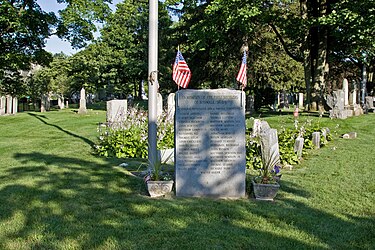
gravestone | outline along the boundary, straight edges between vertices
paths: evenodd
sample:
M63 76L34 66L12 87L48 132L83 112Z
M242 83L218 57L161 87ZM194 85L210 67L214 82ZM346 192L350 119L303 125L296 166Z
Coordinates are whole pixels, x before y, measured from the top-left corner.
M60 109L64 109L65 107L64 103L64 99L63 96L60 95L57 97L58 101L58 105Z
M262 158L264 162L264 160L273 162L275 164L279 164L280 162L280 157L278 139L277 130L275 129L270 129L272 128L269 129L261 132L260 137L260 141L262 153Z
M299 159L300 157L301 159L303 150L304 142L304 138L302 137L297 137L295 141L294 147L294 151Z
M127 117L127 100L123 99L124 100L115 100L107 101L106 106L107 111L106 114L106 119L109 125L109 126L114 127L121 125L121 123L125 121Z
M343 84L344 98L344 106L348 106L349 104L349 86L348 81L345 77L343 80Z
M254 119L253 125L253 129L252 133L254 137L258 137L259 136L261 131L262 121L259 119Z
M6 97L6 114L12 114L12 105L13 103L12 98L13 100L12 96L8 95Z
M344 134L342 137L345 139L353 139L357 138L357 133L355 132L351 132Z
M175 140L175 152L176 196L239 198L245 196L246 159L245 148L245 99L241 91L225 89L205 90L187 90L179 90L176 95Z
M157 108L156 106L157 110L156 109L157 113L157 117L161 116L163 113L163 99L161 94L159 93L157 93Z
M366 96L365 99L365 103L368 109L373 110L374 110L374 103L373 99L374 100L372 96Z
M167 102L167 113L168 111L167 115L168 119L172 120L174 119L175 109L175 93L171 93L168 95Z
M80 92L80 104L78 112L78 114L85 114L87 113L86 102L86 93L84 88L82 88Z
M65 108L69 108L69 101L66 101L65 104Z
M299 104L298 105L299 109L301 109L305 106L303 106L304 102L304 94L303 93L299 93L298 98Z
M312 142L315 147L316 148L318 148L316 149L320 148L320 132L313 132L312 135Z
M0 115L4 115L6 111L6 98L5 96L1 96L0 99Z
M18 98L16 97L14 97L12 101L12 114L16 114L18 111Z
M324 138L324 140L327 140L327 137L330 132L330 129L327 127L323 128L322 128L321 132L322 130L322 135Z
M334 103L330 103L330 106L333 106L332 110L330 110L330 117L333 118L346 119L348 115L347 110L345 110L345 94L343 90L335 90L337 91L333 91L333 95L332 102Z

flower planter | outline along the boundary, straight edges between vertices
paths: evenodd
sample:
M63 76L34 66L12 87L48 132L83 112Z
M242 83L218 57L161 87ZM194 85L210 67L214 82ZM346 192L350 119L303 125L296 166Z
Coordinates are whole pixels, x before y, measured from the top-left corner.
M163 196L171 192L173 187L174 181L147 181L147 183L146 183L148 191L151 197L158 197Z
M259 200L273 201L273 200L277 194L278 190L279 190L280 186L277 182L277 184L264 184L256 183L253 181L252 180L253 190L254 194L256 199Z

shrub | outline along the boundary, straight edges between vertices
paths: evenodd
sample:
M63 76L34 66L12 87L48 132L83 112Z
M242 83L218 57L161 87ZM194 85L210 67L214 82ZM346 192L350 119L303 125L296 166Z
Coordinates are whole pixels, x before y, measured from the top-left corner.
M134 107L128 109L126 120L117 127L112 127L105 126L99 127L99 142L94 147L97 154L107 157L128 158L147 158L148 150L148 114L144 110ZM173 122L165 115L159 117L157 126L158 128L157 133L158 145L160 149L170 148L174 146L174 131Z

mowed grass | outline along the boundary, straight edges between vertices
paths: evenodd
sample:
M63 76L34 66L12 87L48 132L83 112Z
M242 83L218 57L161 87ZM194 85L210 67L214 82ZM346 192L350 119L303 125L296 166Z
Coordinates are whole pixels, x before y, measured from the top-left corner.
M275 202L262 202L249 198L234 200L172 197L161 199L148 198L143 181L128 174L126 170L117 166L123 162L131 163L128 170L136 170L141 166L142 160L112 159L100 158L91 153L97 136L97 123L105 121L105 112L92 110L86 115L79 115L71 110L43 113L32 112L0 117L0 249L375 249L375 183L374 179L375 165L375 113L340 121L306 115L299 117L300 123L305 119L312 119L330 128L335 138L326 147L311 151L301 164L290 171L283 171L281 187ZM293 126L292 114L265 117L272 127ZM358 132L358 139L346 140L339 138L341 134L352 131Z

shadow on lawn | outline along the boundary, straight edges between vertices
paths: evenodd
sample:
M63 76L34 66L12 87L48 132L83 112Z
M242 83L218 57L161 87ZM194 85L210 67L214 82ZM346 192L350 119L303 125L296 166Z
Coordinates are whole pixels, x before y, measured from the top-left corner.
M63 132L69 135L82 140L89 145L92 146L95 144L94 142L86 138L71 132L57 125L50 123L49 123L45 120L49 118L43 115L40 115L32 113L29 113L27 114L34 117L43 123L49 126L50 126L54 127Z
M174 249L178 248L203 249L319 249L367 248L372 240L374 219L354 218L343 220L324 211L308 207L305 203L287 198L288 192L296 192L302 188L283 181L282 194L275 203L253 201L248 199L234 200L225 200L190 198L152 199L148 197L142 180L124 174L113 167L113 162L109 161L100 163L76 158L63 157L40 153L25 154L19 153L14 157L21 162L22 167L15 167L3 172L3 180L15 179L16 183L4 186L0 191L0 223L10 224L19 217L23 217L20 224L12 229L2 233L4 239L0 243L0 248L7 248L13 242L23 242L29 248L44 248L49 249L68 248L91 249L95 248L114 249ZM309 194L299 191L301 198L308 198ZM31 178L34 184L22 182ZM293 233L285 236L284 230L288 230ZM318 244L304 243L310 239ZM264 228L265 223L270 228ZM370 236L363 236L365 232Z

